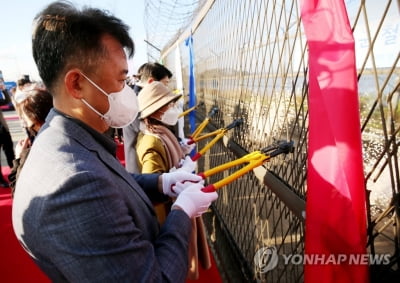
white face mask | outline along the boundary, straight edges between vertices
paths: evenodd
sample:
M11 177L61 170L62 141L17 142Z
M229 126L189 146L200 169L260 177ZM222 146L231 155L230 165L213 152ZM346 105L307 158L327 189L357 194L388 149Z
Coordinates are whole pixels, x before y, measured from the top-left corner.
M174 107L170 107L166 112L165 111L161 118L161 122L167 125L168 125L172 126L176 124L178 120L178 117L181 112L177 106L172 106Z
M104 94L108 97L109 107L108 111L104 114L102 114L89 104L86 100L82 98L82 102L83 102L92 110L101 117L110 127L117 128L121 128L126 126L130 124L137 117L138 113L138 102L137 97L134 91L126 84L121 91L108 94L90 79L85 75L81 73L89 82Z

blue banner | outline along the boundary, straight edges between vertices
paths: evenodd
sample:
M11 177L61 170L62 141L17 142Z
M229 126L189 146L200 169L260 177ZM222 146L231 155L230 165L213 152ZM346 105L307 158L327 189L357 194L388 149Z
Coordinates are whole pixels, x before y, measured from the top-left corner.
M196 104L196 93L194 69L194 59L193 40L192 35L191 35L185 40L185 45L189 47L189 103L188 107L190 108L195 106ZM190 130L192 134L195 130L196 128L195 117L195 111L191 111L189 114L189 120Z

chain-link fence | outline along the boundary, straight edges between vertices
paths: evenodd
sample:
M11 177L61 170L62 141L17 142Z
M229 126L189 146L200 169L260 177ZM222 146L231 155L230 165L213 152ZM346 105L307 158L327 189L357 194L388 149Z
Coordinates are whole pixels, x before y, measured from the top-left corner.
M295 153L277 157L256 170L238 179L219 192L219 198L209 214L205 216L210 244L225 282L253 281L274 282L303 282L303 265L286 264L280 259L276 268L265 273L261 272L254 263L254 256L259 249L266 246L274 247L279 255L304 253L304 221L302 215L306 198L306 175L308 115L307 46L301 23L299 1L269 0L244 0L230 1L216 0L202 2L202 9L198 8L191 24L184 31L179 29L179 37L162 48L163 63L176 74L182 72L183 86L188 86L189 65L189 51L184 40L192 32L193 39L197 101L205 104L197 109L198 122L202 121L214 106L220 110L212 119L208 130L224 127L238 117L244 119L243 125L228 132L224 141L214 146L199 162L199 171L214 167L282 139L295 141ZM400 176L398 152L400 124L400 73L399 62L400 40L399 1L347 0L346 5L356 44L356 55L362 131L368 219L368 247L371 254L391 254L391 261L389 265L371 266L371 279L389 282L393 275L399 272L399 208ZM234 170L214 175L209 181L219 180ZM199 148L203 147L206 141L199 143ZM180 77L174 76L178 83Z

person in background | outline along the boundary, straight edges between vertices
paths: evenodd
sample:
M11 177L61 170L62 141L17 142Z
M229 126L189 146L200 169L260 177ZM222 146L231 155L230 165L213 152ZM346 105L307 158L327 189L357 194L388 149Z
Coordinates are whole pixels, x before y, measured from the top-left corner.
M172 75L169 69L162 65L158 63L145 63L139 67L138 72L136 76L140 81L135 84L133 88L137 96L144 86L154 81L159 81L163 83L167 86ZM139 117L128 126L123 128L124 149L125 161L125 167L128 172L133 173L137 173L141 172L138 167L137 154L135 149L137 138L139 131Z
M149 62L151 63L146 63L139 67L138 72L139 83L136 84L137 88L136 87L136 92L139 93L142 88L147 84L152 83L150 82L157 81L162 82L167 87L173 75L171 71L168 68L161 64L156 62Z
M15 92L13 96L13 100L14 106L17 110L18 106L16 105L26 98L26 92L23 90L28 87L32 84L29 75L25 75L17 81L17 87Z
M137 151L139 164L142 173L164 173L173 170L184 170L191 172L195 171L196 164L187 155L185 159L185 154L180 144L171 129L178 122L178 117L181 112L177 107L176 103L180 98L182 94L173 94L169 88L165 86L162 82L155 81L145 85L138 95L140 116L140 132L138 136L136 147ZM198 257L201 260L203 267L207 269L211 266L203 221L201 217L192 218L192 229L191 240L189 244L189 266L188 279L194 280L198 278L199 274L198 267L199 262ZM172 199L162 203L154 203L155 209L160 223L164 222L170 210Z
M18 104L19 112L25 129L27 134L26 138L18 142L15 148L15 158L13 161L13 167L8 177L13 196L14 194L15 186L21 170L29 153L29 151L37 134L42 126L45 122L45 119L53 106L53 102L51 94L45 89L34 86L31 90L25 90L25 99Z
M127 82L130 87L135 90L135 86L139 81L139 76L137 74L133 74L131 77L131 78L128 79L128 82ZM136 91L135 92L136 94Z
M31 148L16 184L12 210L13 229L20 243L53 282L185 282L188 266L188 244L191 232L191 218L201 215L218 196L216 192L206 193L200 177L182 170L170 173L133 175L128 173L115 156L116 142L104 134L109 127L123 127L131 123L138 114L137 97L126 83L128 68L127 58L134 55L134 44L128 33L128 28L121 20L102 10L85 7L81 11L68 2L61 1L50 4L35 17L32 38L33 56L41 78L53 98L53 105ZM164 224L160 228L150 200L174 195L176 199Z
M3 113L1 109L0 110L0 146L5 154L8 166L11 168L13 167L13 161L15 157L15 155L13 147L13 143L11 135L9 131L8 125L3 115ZM4 176L1 169L1 163L0 166L0 187L5 188L9 188L9 184L5 177Z
M15 157L12 138L10 133L8 125L4 117L1 108L0 111L0 146L5 154L8 165L11 169L13 166L13 161ZM1 77L0 86L0 99L1 105L5 105L11 102L11 99L9 94ZM1 168L1 163L0 165L0 187L5 188L9 188L9 183L3 175Z
M21 114L19 110L18 104L25 99L27 92L33 88L37 86L37 83L33 84L30 79L29 75L23 75L17 82L17 86L15 91L12 96L12 102L16 111L16 112L19 117L21 125L21 128L24 128L23 120Z

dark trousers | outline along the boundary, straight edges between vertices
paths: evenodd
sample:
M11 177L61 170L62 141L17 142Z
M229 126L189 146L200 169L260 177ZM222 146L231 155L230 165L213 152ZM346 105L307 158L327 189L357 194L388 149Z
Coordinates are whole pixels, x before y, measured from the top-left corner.
M13 166L13 161L15 157L13 146L13 142L10 133L1 124L0 126L0 146L3 150L6 156L7 162L9 167L12 168ZM0 180L4 179L1 173ZM1 171L1 166L0 168L0 173Z

